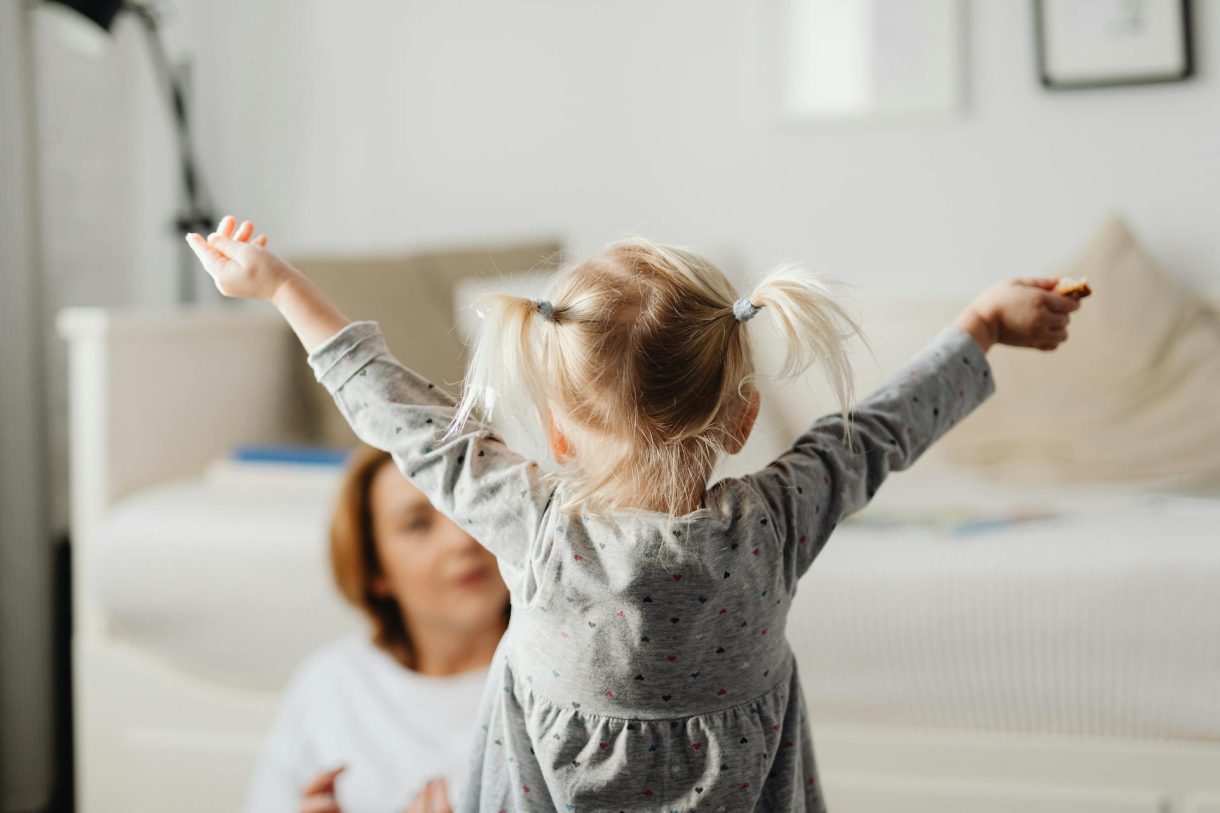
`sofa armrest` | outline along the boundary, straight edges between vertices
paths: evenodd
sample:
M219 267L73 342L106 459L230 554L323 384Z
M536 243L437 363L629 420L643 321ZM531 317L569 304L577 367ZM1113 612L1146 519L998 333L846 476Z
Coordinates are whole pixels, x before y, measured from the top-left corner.
M292 364L305 364L304 354L284 322L268 309L237 307L223 308L187 308L153 311L71 307L58 313L57 334L68 343L71 524L75 541L80 542L100 516L118 498L148 484L202 470L207 461L224 454L235 444L246 442L286 442L304 438L304 420Z

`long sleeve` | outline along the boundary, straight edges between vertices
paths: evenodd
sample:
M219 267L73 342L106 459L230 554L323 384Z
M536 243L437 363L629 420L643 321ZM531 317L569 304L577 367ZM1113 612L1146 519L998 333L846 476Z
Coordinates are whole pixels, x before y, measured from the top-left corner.
M402 365L389 352L376 322L364 321L349 324L309 354L308 360L318 381L331 393L341 412L362 441L390 453L399 469L441 510L498 557L508 587L516 591L525 572L525 558L540 529L553 489L540 466L508 449L489 426L471 420L460 434L441 440L457 408L452 397Z
M943 330L893 376L852 411L850 451L842 415L821 417L783 454L765 468L745 478L763 498L784 548L784 568L791 584L806 571L840 521L867 505L891 471L901 471L909 467L938 439L996 391L989 364L979 345L965 332L951 325Z

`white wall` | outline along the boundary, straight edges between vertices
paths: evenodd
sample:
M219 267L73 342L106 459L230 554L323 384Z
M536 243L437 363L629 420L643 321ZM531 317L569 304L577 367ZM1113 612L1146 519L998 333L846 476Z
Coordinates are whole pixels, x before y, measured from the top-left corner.
M760 1L652 0L354 0L340 4L318 0L181 0L168 28L175 46L194 58L199 149L220 206L257 222L283 251L367 252L488 237L560 234L579 255L631 230L700 248L738 274L758 274L780 259L797 259L860 285L973 290L1001 277L1041 273L1072 257L1108 209L1123 210L1154 253L1179 275L1211 285L1220 281L1220 231L1214 218L1220 179L1220 85L1210 53L1220 38L1220 11L1213 2L1195 2L1198 76L1184 84L1048 93L1036 81L1031 2L1016 0L969 3L969 106L957 119L886 129L779 130L764 109L759 64ZM109 62L88 68L88 94L62 86L86 70L39 44L43 117L53 125L45 158L48 263L56 271L53 305L171 299L173 248L160 231L174 198L168 123L154 102L142 45L129 24Z
M560 229L583 252L630 229L706 249L754 271L780 258L802 258L830 272L869 285L978 285L1000 276L1040 272L1073 252L1109 207L1124 209L1157 254L1188 278L1220 278L1220 229L1215 228L1213 190L1220 189L1220 82L1211 72L1209 45L1220 41L1220 14L1213 3L1197 3L1200 76L1183 84L1063 93L1044 92L1036 80L1031 3L1021 0L970 3L969 108L959 120L897 129L779 132L761 107L758 46L760 3L668 0L498 2L494 0L259 4L258 18L231 0L195 30L205 157L227 206L264 222L278 242L296 249L374 250L413 242Z

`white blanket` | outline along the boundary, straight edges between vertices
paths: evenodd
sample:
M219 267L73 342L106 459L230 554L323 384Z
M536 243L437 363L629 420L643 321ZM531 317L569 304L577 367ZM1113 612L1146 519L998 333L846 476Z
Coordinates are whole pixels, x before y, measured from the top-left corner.
M813 722L828 721L1220 740L1220 501L1169 499L1128 491L999 489L926 460L888 480L871 506L839 528L801 585L788 633L799 658ZM99 545L95 584L109 633L191 674L238 686L278 686L310 648L358 624L333 591L324 554L330 494L324 489L217 487L196 479L145 491L117 507ZM1005 517L1049 512L1056 517L1005 525ZM970 532L954 533L954 527L968 520Z
M1220 741L1220 509L1220 501L1185 500L1118 491L999 491L968 477L921 472L918 467L889 480L871 506L836 532L801 584L788 632L797 654L815 728L822 721ZM999 519L995 527L977 523L957 534L951 529L956 512ZM1004 524L1003 516L1049 510L1058 517ZM916 521L914 525L891 525L905 515ZM940 505L944 528L928 507Z

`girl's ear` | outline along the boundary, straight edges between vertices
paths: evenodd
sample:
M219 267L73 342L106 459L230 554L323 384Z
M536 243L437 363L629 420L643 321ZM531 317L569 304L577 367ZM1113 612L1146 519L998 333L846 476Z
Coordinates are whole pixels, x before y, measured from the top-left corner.
M761 401L761 395L758 389L752 387L748 404L741 410L735 423L730 429L725 450L728 454L735 454L741 451L749 437L759 413Z
M567 438L556 425L554 419L553 412L548 409L547 413L549 446L557 462L561 463L572 454L572 450L571 445Z

